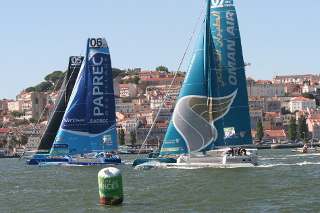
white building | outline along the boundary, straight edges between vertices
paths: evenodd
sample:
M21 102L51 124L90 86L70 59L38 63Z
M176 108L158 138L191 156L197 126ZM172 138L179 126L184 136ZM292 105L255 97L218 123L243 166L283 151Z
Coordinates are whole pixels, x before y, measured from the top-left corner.
M136 131L139 126L139 119L135 118L124 118L122 121L122 127L126 133L127 132Z
M133 112L134 110L134 104L132 103L117 103L116 106L116 112Z
M314 108L316 107L316 103L315 99L310 99L302 97L297 97L293 99L292 98L290 105L290 110L291 112L300 111L306 111L308 107L309 108Z
M285 96L284 88L284 84L276 84L264 83L260 83L258 84L251 84L247 85L248 95L249 96L253 96L268 97L272 97Z
M12 101L8 102L8 111L22 111L22 105L24 101L20 100L18 101Z
M276 74L273 78L273 81L278 81L282 83L295 83L302 84L306 81L311 79L314 76L311 74L306 74L304 75L294 75L280 76L276 76Z
M136 97L137 93L136 85L134 84L128 83L130 84L121 84L119 89L120 97Z

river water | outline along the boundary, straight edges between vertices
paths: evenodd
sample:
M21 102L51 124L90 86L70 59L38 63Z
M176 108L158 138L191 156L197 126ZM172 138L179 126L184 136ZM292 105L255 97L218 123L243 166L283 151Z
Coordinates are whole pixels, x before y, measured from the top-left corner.
M168 169L134 170L131 165L113 166L121 170L123 178L124 202L119 206L105 206L100 204L98 190L97 175L100 170L107 166L53 166L41 167L24 165L24 162L17 159L0 159L0 212L220 212L320 212L320 201L319 197L320 189L320 152L301 153L292 151L288 149L271 149L267 150L259 150L260 166L247 168L214 168L192 169ZM121 157L125 162L130 163L137 156L131 155Z

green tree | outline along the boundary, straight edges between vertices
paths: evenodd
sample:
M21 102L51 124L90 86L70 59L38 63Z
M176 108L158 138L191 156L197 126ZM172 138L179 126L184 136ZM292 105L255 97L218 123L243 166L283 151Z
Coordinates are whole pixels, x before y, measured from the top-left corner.
M25 89L25 92L35 92L36 90L36 88L34 87L28 87L29 88Z
M49 90L51 88L52 84L53 83L47 82L43 82L35 86L36 92L45 92Z
M131 131L130 134L130 142L132 145L133 147L135 145L136 141L136 132L135 131Z
M298 132L299 132L298 134L299 138L305 140L307 135L306 135L308 132L308 127L306 122L306 118L305 117L301 115L298 119Z
M123 71L117 68L112 68L113 79L114 78L118 76L120 76L120 75L122 72Z
M15 124L18 125L29 124L29 121L28 120L24 118L23 120L14 120Z
M61 71L55 71L45 77L44 79L47 81L52 82L50 83L54 84L59 81L61 81L64 77L65 75L66 74Z
M24 146L25 145L28 143L28 137L25 135L21 135L21 136L19 140L20 144Z
M132 78L132 83L134 84L138 84L140 79L139 76L135 75L137 76L134 76L133 80Z
M161 66L156 67L156 71L166 71L168 74L169 71L167 67L161 65Z
M292 141L296 140L297 136L296 126L296 122L294 117L291 117L289 122L288 129L288 133L287 137Z
M23 113L18 111L15 111L11 112L12 115L16 117L20 117L24 114Z
M10 138L9 143L9 150L13 150L13 148L15 148L17 141L15 137L14 136Z
M309 92L304 92L306 93L302 93L301 96L307 98L311 99L315 99L315 98L313 94Z
M129 79L125 79L123 82L123 84L126 84L131 83L131 80Z
M29 121L29 123L37 123L37 119L33 118L30 118Z
M125 139L125 134L123 129L121 128L122 129L118 129L118 144L121 145L125 145L125 141L124 137Z
M261 142L264 135L264 133L262 123L260 118L257 122L257 130L256 137L258 138L259 142Z
M8 143L7 139L5 138L2 139L3 147L6 147Z

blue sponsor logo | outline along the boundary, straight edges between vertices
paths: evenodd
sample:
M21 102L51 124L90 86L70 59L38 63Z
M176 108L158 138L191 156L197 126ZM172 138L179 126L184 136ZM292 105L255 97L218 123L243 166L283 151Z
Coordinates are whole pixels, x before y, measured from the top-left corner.
M68 148L68 144L53 144L53 148Z

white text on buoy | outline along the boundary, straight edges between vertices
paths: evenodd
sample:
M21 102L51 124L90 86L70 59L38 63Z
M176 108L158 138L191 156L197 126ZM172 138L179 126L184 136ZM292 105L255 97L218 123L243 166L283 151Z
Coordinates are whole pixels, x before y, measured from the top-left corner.
M100 201L102 204L111 205L117 205L122 203L123 201L123 195L122 176L121 172L119 169L112 167L101 169L98 174L98 179L99 191Z

